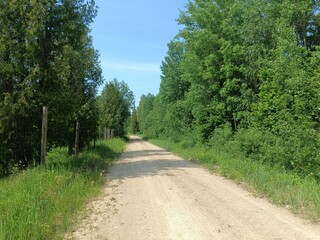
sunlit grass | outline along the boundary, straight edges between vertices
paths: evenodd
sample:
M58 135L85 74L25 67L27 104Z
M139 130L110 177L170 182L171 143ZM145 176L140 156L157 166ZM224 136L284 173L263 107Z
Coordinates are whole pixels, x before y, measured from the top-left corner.
M105 142L99 142L94 148L93 146L77 156L69 157L66 148L55 149L47 155L47 168L33 168L6 179L0 180L0 239L6 240L29 239L62 239L65 232L69 229L78 211L83 208L86 202L99 194L103 181L102 171L122 152L125 142L119 139L115 139Z
M241 155L231 153L222 148L218 149L200 146L184 148L178 143L174 143L167 140L151 139L149 141L186 159L192 159L208 169L234 181L244 184L257 196L269 198L275 204L287 207L293 212L314 221L320 221L320 185L314 179L301 177L294 173L290 172L285 172L282 168L251 160Z

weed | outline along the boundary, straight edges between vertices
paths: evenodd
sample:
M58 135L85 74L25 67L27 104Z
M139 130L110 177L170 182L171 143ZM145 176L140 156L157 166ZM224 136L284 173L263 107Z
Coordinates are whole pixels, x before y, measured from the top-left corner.
M6 240L29 239L37 240L44 239L62 239L65 232L70 228L72 221L75 217L77 212L81 209L88 200L96 196L100 192L103 181L102 171L122 152L125 142L119 139L114 139L106 142L100 142L94 147L89 148L85 151L77 156L68 156L66 148L60 148L52 150L47 156L47 168L36 168L30 169L0 181L0 239Z

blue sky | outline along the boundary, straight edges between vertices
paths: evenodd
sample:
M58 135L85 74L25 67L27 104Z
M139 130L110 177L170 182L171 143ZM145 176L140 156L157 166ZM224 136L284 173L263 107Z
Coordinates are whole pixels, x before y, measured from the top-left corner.
M91 26L94 46L99 51L101 64L105 80L109 81L115 78L125 81L133 92L136 99L136 106L139 102L140 96L148 93L157 94L160 86L160 65L166 54L167 50L167 43L175 37L181 27L175 20L179 17L179 9L183 10L188 0L138 0L134 1L130 0L95 0L96 4L99 8L97 17Z

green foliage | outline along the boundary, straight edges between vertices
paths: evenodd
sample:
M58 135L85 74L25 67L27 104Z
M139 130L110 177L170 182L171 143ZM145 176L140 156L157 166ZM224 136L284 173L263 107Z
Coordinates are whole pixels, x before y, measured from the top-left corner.
M147 94L149 95L142 95L139 103L139 107L137 109L137 119L139 124L139 128L142 133L149 137L156 137L157 135L155 130L155 126L153 124L153 115L152 113L155 100L155 96L151 94Z
M134 109L130 117L129 124L129 133L135 134L139 132L139 126L137 114L137 110L135 109Z
M49 123L48 142L49 146L68 146L71 153L74 145L74 128L76 120L80 121L84 133L79 141L82 148L93 139L98 121L94 101L97 88L102 80L97 51L92 47L92 40L89 34L89 26L96 14L96 9L94 1L73 0L59 1L55 0L25 1L2 1L0 3L0 135L1 147L4 151L0 151L0 176L8 174L17 168L22 169L39 161L39 144L41 125L41 108L46 105L49 109Z
M101 173L123 150L125 142L119 139L115 139L105 142L100 142L94 147L89 148L77 156L69 157L67 148L58 148L51 151L48 155L48 166L46 169L42 168L37 168L29 169L5 179L0 180L0 239L16 240L17 239L33 239L37 240L44 239L63 239L66 232L70 230L78 211L83 208L86 202L97 195L100 191L104 179Z
M100 124L103 129L105 127L114 129L115 133L115 136L123 137L125 134L125 125L130 116L132 111L134 107L134 97L132 92L128 86L125 82L114 79L114 80L107 83L106 84L101 94L98 99L99 99L100 117Z
M215 129L213 134L209 141L208 142L208 146L218 149L222 146L224 146L233 140L233 136L232 129L230 125L231 124L225 124Z
M165 122L165 126L164 135L169 139L174 140L172 141L178 142L181 140L181 136L185 136L192 132L192 114L188 108L188 107L184 101L178 101L173 104L169 104L167 105L166 114L164 117Z
M159 94L148 98L141 98L138 122L144 135L164 138L180 143L184 146L202 145L216 147L226 146L227 154L243 156L253 161L266 163L285 170L294 172L304 177L312 177L319 182L320 164L319 158L320 154L320 118L319 43L320 25L319 2L308 0L302 2L290 1L276 1L252 0L236 1L232 0L222 1L195 0L189 2L177 21L184 26L168 45L168 51L161 67L162 73Z
M161 79L162 79L160 88L160 92L159 94L163 103L167 104L172 103L178 100L183 99L185 93L188 89L189 85L188 82L184 81L182 77L181 65L182 57L184 50L183 43L178 41L173 41L168 44L168 50L167 55L162 63L161 68L162 74Z

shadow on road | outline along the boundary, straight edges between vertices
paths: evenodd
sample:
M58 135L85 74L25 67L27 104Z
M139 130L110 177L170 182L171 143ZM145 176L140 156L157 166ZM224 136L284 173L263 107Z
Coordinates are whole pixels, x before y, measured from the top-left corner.
M161 155L163 156L168 155L172 155L171 153L163 150L138 150L134 151L128 151L123 153L122 157L125 158L137 158L139 157L143 158L153 156L157 156Z
M169 176L175 176L169 170L179 170L184 171L185 168L198 168L198 165L190 161L184 160L174 159L170 159L170 156L169 158L163 159L156 159L131 161L127 161L128 158L118 162L112 167L110 175L111 179L115 179L136 178L153 176L157 175L162 176L164 175ZM165 155L169 155L171 154L167 154ZM143 153L140 154L143 155Z
M130 144L134 144L134 148L133 146L123 153L121 160L116 163L110 170L110 174L107 176L113 179L140 178L154 176L174 176L174 170L186 171L183 169L190 168L198 168L198 165L190 161L180 159L169 152L154 146L154 148L139 137L130 136Z

